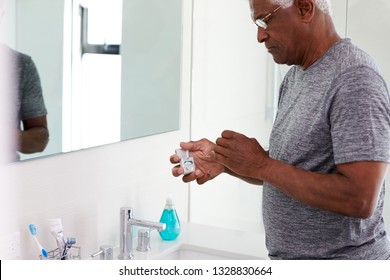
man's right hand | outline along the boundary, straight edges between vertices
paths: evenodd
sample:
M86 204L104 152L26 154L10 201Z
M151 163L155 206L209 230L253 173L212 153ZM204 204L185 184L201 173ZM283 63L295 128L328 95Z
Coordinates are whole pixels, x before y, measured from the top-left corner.
M183 181L187 183L196 180L199 185L203 184L219 175L225 171L225 167L222 165L213 161L210 155L216 145L210 141L206 139L202 139L198 141L182 142L181 141L180 146L183 150L188 150L195 161L196 169L195 171L187 175L183 176ZM177 165L172 168L172 176L178 177L184 174L184 170L179 166L180 158L175 154L170 156L170 162Z

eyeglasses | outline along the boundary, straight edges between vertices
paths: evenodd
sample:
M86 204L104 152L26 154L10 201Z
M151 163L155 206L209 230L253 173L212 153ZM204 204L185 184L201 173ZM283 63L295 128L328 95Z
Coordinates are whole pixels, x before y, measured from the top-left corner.
M282 6L277 7L275 10L274 10L262 18L259 18L255 20L255 24L259 27L264 28L262 29L267 29L268 25L266 22L271 16L279 10Z

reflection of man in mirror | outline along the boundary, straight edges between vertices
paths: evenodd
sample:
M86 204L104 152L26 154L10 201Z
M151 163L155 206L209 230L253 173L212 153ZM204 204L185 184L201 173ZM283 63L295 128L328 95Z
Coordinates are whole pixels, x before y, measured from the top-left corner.
M17 127L16 135L17 145L17 150L22 153L29 154L43 151L48 143L49 135L46 116L47 112L44 102L39 74L33 61L30 56L21 53L14 50L3 44L0 44L0 54L3 59L8 61L9 74L6 75L13 80L9 89L13 106L15 106L16 114L16 122L15 127ZM4 0L0 0L0 25L1 23L1 18L4 14Z

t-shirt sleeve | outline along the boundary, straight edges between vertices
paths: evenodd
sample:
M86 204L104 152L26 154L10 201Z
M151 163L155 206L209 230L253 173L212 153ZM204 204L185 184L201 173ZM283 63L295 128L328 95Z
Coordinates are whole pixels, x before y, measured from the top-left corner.
M20 59L21 74L19 78L19 89L21 92L21 119L23 120L37 117L47 115L47 110L45 106L39 74L35 65L33 61L29 56L23 55Z
M388 90L384 81L372 68L362 66L345 72L338 78L339 86L335 85L336 89L330 114L330 120L335 162L337 164L360 161L375 161L390 162L390 143L388 140L390 137L390 106Z

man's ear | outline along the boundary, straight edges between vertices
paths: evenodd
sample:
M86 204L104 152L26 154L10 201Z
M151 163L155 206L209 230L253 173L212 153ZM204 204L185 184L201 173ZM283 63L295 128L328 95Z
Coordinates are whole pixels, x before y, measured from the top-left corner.
M316 6L313 0L295 0L295 4L298 9L299 12L302 20L305 23L310 23L313 18Z

